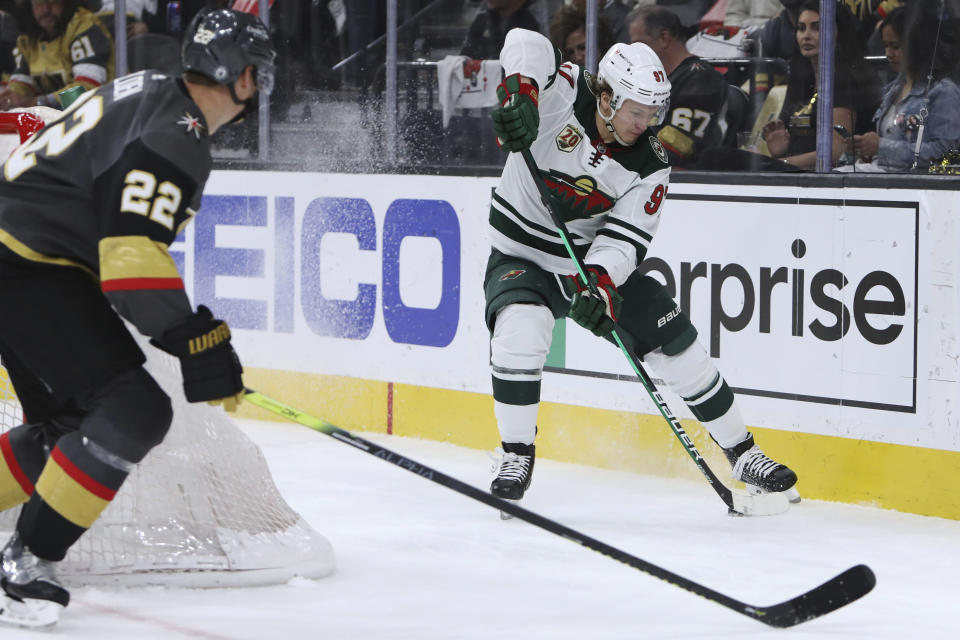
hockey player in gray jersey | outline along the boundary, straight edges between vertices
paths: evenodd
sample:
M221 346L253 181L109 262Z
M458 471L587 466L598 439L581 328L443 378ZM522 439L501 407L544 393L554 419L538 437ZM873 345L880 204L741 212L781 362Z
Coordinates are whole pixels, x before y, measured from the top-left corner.
M558 212L566 223L575 252L580 256L601 296L595 297L579 283L571 260L521 156L510 153L490 209L491 252L485 276L486 322L490 330L493 395L503 454L490 492L504 499L519 500L530 485L534 463L541 376L551 340L554 319L567 315L599 336L609 337L615 322L622 328L630 347L679 395L724 451L733 468L733 477L764 492L786 492L796 502L795 472L764 455L745 426L731 390L700 343L692 323L657 280L637 272L661 220L670 172L666 153L649 126L661 123L669 105L670 83L657 56L645 44L616 44L602 57L596 78L572 64L560 64L559 53L538 33L517 29L509 31L500 59L506 77L498 91L502 105L491 114L501 147L508 152L530 149Z
M42 627L55 623L70 596L56 576L55 565L108 506L134 465L163 440L172 420L171 401L143 367L145 357L119 317L125 317L157 347L179 358L187 400L221 402L229 409L243 395L242 368L231 345L229 327L203 306L194 312L168 247L197 211L211 167L210 135L254 106L256 93L272 88L274 52L265 25L254 16L222 9L198 13L185 34L182 59L185 72L180 79L149 71L128 75L83 95L60 116L15 150L4 165L0 184L0 342L0 352L28 422L0 435L0 510L23 504L14 534L3 549L0 571L0 622Z

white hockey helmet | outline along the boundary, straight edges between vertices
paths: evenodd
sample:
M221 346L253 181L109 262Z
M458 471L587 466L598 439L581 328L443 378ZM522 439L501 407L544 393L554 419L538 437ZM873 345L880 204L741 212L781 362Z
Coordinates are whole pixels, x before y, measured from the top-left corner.
M608 122L627 98L640 104L659 107L651 124L656 125L662 124L669 108L671 85L660 59L652 49L644 44L638 42L630 44L616 43L608 50L599 63L597 77L598 81L606 83L612 90L611 104L612 112L609 119L600 114L603 119Z

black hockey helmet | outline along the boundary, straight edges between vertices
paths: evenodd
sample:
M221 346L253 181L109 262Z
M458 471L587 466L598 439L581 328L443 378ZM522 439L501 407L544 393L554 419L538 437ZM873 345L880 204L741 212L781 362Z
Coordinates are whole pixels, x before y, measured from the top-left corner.
M201 10L192 20L186 32L182 49L183 70L198 73L219 84L227 86L233 91L233 84L243 73L248 65L256 67L256 78L258 91L269 94L273 89L275 52L272 46L268 30L259 18L253 15L228 9Z

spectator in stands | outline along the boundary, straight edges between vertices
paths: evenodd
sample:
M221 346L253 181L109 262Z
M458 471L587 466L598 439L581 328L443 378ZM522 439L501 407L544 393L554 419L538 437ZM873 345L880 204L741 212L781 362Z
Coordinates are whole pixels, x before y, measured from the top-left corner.
M685 30L689 31L691 35L699 30L699 26L702 18L710 9L715 4L716 0L656 0L656 2L639 2L635 8L653 4L660 6L677 15Z
M728 0L725 12L724 26L734 26L747 29L753 29L762 26L779 13L783 7L779 0Z
M895 9L904 5L904 0L842 0L860 24L860 32L864 40L868 39L875 30L882 19Z
M783 7L781 11L762 26L755 35L756 45L754 53L758 56L767 57L778 57L789 61L797 52L797 42L796 38L797 22L803 0L779 0Z
M556 12L551 20L549 31L549 36L552 43L561 53L565 62L571 62L581 67L585 66L586 50L586 17L585 12L574 5L564 5ZM614 42L612 34L606 22L601 16L597 18L597 50L605 52Z
M15 48L15 42L18 35L18 30L16 18L16 0L0 0L0 81L4 86L9 82L9 77L15 69L15 62L13 53Z
M145 5L141 18L151 33L164 33L180 39L182 32L198 12L204 9L227 8L233 6L233 0L177 0L179 7L179 21L170 16L172 9L170 0L143 0ZM130 0L127 0L127 8L130 9ZM104 0L104 3L108 2L113 0Z
M66 88L80 86L87 90L97 87L112 79L114 74L113 43L107 30L90 11L73 0L33 0L22 4L18 20L20 35L17 39L17 65L7 88L0 92L0 109L7 110L13 108L32 106L44 106L60 108L56 93Z
M895 79L902 71L902 52L906 22L906 10L900 7L887 14L881 22L878 29L879 35L882 45L884 54L887 59L888 67L884 74L887 85Z
M600 5L599 18L603 19L607 26L612 32L610 43L618 42L629 43L628 16L632 8L640 4L654 4L655 0L644 0L640 1L634 0L601 0L598 4ZM586 0L572 0L569 5L586 14ZM605 52L606 48L599 46L598 52Z
M125 7L127 22L127 37L148 33L149 29L143 18L144 11L151 13L156 13L157 0L126 0ZM115 5L114 0L103 0L100 10L95 13L110 33L112 38L116 39L114 30L115 24Z
M473 59L497 59L502 48L508 31L514 28L521 28L540 32L540 25L527 7L529 0L486 0L487 10L479 12L469 27L465 42L461 50L461 54Z
M854 137L854 146L860 159L872 163L874 171L905 172L914 169L924 170L948 152L960 148L960 88L948 77L957 65L958 53L957 44L959 35L956 20L948 16L941 24L936 8L919 2L909 6L903 42L903 52L900 75L884 88L882 103L875 114L876 130ZM899 9L890 14L881 27L885 30L902 19ZM921 145L917 154L916 143L923 127ZM887 54L892 66L899 57ZM939 34L939 41L933 42L934 34ZM858 164L857 169L868 169Z
M721 74L686 49L686 30L682 25L678 16L664 7L647 5L636 8L630 15L629 28L632 42L639 42L648 46L658 55L671 83L670 107L663 124L657 131L658 138L671 157L671 166L689 167L695 164L702 149L720 146L726 127L724 120L729 86Z
M791 60L790 78L780 119L768 123L761 132L772 156L803 169L813 169L816 164L817 93L819 83L819 31L820 27L819 0L803 0L798 18L796 36L799 54ZM858 32L858 25L854 17L841 3L837 8L833 110L833 125L842 127L849 134L856 131L857 118L869 123L869 114L880 100L874 75L863 59L864 46ZM847 141L835 130L831 150L834 166L847 148Z

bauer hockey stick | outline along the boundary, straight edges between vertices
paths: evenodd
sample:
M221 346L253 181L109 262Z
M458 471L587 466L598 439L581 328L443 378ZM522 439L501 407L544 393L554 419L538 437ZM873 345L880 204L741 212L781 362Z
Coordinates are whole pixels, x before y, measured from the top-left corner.
M254 405L310 428L433 482L457 492L627 565L753 619L773 627L783 628L793 626L827 614L856 600L870 592L877 581L870 567L861 564L853 567L801 595L768 607L749 605L547 518L521 507L515 502L502 499L374 443L361 438L322 419L312 416L254 390L246 389L246 399Z
M788 497L782 493L764 493L753 495L731 490L722 483L707 464L691 438L671 411L664 398L646 372L640 360L624 343L620 326L615 323L612 335L617 345L625 356L653 402L689 455L731 512L743 515L773 515L785 512L789 507ZM596 286L589 280L583 263L574 250L565 224L553 208L550 193L541 178L539 169L528 148L520 152L538 189L543 204L547 210L561 238L582 282L594 296L600 297Z

